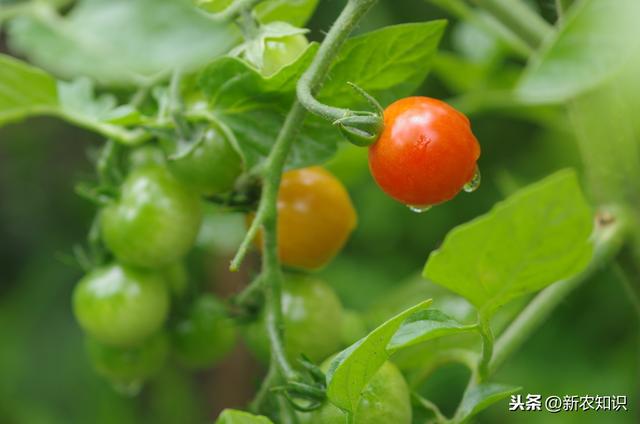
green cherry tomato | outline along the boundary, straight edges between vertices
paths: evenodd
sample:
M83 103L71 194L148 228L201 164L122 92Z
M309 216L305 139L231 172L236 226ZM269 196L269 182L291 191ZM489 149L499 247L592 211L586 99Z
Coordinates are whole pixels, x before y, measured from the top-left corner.
M101 228L104 241L107 246L121 262L145 268L159 268L169 265L184 256L192 246L197 235L202 218L201 201L198 195L181 184L164 168L159 166L146 166L135 170L130 174L122 185L119 200L105 207L101 216Z
M351 310L344 310L341 328L342 341L344 345L351 345L363 337L367 334L367 329L365 321L358 312Z
M160 273L136 269L117 264L113 264L95 270L85 276L74 289L73 298L73 308L77 320L86 333L105 344L124 347L135 346L160 329L166 319L169 307L169 299L164 276Z
M144 381L161 370L165 363L168 355L168 342L165 334L161 332L146 339L142 345L131 348L123 348L106 345L92 338L88 337L85 342L85 346L92 363L97 372L109 380L118 388L130 392L137 392Z
M164 166L166 162L164 153L157 145L150 143L134 148L128 155L127 160L128 170L130 171L152 165L160 166Z
M412 424L412 412L409 388L403 376L396 366L390 362L385 362L371 379L363 391L354 416L354 424ZM345 413L327 401L321 408L310 413L300 413L300 424L342 424L346 422ZM321 368L326 372L328 370L330 361L326 361Z
M183 183L190 186L206 195L216 194L230 191L234 186L235 182L242 172L243 164L241 157L224 134L220 131L212 127L205 134L199 144L183 156L169 160L169 168L178 179Z
M263 64L262 72L266 77L276 73L284 67L294 62L308 46L308 42L304 34L296 34L287 36L275 38L267 38L264 45Z
M174 352L180 362L191 368L199 369L211 367L230 352L236 344L236 332L232 321L227 315L223 304L211 294L205 294L198 298L191 306L186 317L178 321L172 332L172 339Z
M176 298L183 298L187 292L189 284L188 274L186 268L182 262L179 261L164 268L163 272L170 294Z
M285 331L284 341L287 357L295 364L303 353L315 363L323 360L342 346L342 335L339 329L342 321L343 309L339 299L333 290L326 283L314 277L302 275L290 275L285 278L283 286L282 299L283 318ZM269 343L266 335L264 315L247 327L245 334L247 344L259 360L267 362L269 357Z

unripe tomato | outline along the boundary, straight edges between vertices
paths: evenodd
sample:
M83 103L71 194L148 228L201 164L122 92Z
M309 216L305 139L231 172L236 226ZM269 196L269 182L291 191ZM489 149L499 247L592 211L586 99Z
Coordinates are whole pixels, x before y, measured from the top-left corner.
M202 218L201 201L197 194L181 185L165 168L158 166L146 166L134 170L126 179L122 186L119 199L105 208L101 215L101 228L104 241L107 246L121 262L145 268L159 268L175 262L186 254L193 244L197 235Z
M348 193L340 181L327 171L317 166L284 172L279 191L277 204L278 212L278 226L277 233L279 256L283 264L291 267L312 270L320 268L328 263L341 249L356 225L357 217ZM258 246L263 245L260 233L257 239Z
M113 264L95 270L85 276L74 289L73 298L74 313L80 325L88 334L104 344L126 347L142 343L145 338L158 331L166 319L169 307L169 298L164 277L161 273L141 270L118 264Z
M168 287L169 293L177 299L180 299L184 297L189 287L189 277L185 265L180 261L177 262L166 267L162 270Z
M379 186L391 197L408 205L422 208L437 204L453 198L465 185L473 180L477 171L476 162L480 154L480 148L477 140L471 130L470 123L466 116L442 101L425 97L408 97L391 104L384 112L384 130L380 137L369 149L369 164L372 175Z
M217 129L211 127L205 134L202 141L185 155L168 161L170 170L183 183L190 186L206 195L210 195L230 191L233 187L235 182L242 172L243 166L241 157L224 134Z
M157 146L151 143L148 143L134 148L129 154L127 158L127 168L130 172L136 169L153 165L160 166L164 166L166 163L164 152Z
M288 36L273 38L268 38L265 40L262 72L265 76L269 76L277 72L284 67L294 62L308 46L308 42L306 36L302 34L297 34Z
M92 338L88 337L85 342L85 346L93 365L97 372L112 382L117 388L130 392L138 391L145 379L154 375L161 370L165 363L168 351L168 342L166 336L161 332L148 338L139 346L128 348L115 347L103 344Z
M366 324L362 316L358 312L351 310L344 310L342 324L340 328L342 339L344 345L351 345L359 340L367 334L367 329Z
M409 424L413 421L409 388L403 376L395 365L386 361L371 379L363 391L354 416L354 424ZM342 424L346 422L346 414L327 400L321 408L310 413L299 413L301 424ZM326 372L328 370L330 361L326 361L321 368Z
M223 304L211 294L205 294L198 298L191 307L186 317L180 320L172 331L172 339L174 352L180 361L187 366L193 368L206 368L211 366L229 353L235 345L236 333L233 323L227 315Z
M316 363L323 360L342 346L342 335L339 329L341 324L343 309L339 299L333 290L326 283L314 277L301 275L287 275L283 284L282 297L282 309L285 332L284 337L284 345L287 356L292 363L296 363L303 353ZM268 338L266 334L264 313L258 319L247 327L245 334L247 344L261 361L268 362L270 348Z

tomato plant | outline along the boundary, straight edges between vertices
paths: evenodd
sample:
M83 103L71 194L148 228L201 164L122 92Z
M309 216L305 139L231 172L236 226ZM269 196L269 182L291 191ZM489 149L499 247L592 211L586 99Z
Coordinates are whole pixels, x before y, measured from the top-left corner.
M637 367L637 333L630 323L640 316L640 123L639 1L633 0L428 0L424 1L350 0L334 3L315 0L0 0L0 270L0 332L4 338L0 364L0 422L117 422L121 424L195 422L266 424L327 423L420 423L513 422L525 416L508 410L522 398L531 410L535 392L563 399L561 412L526 411L530 422L632 423L638 389L629 371ZM614 398L619 410L599 411L587 406L605 403L604 395ZM589 412L569 411L578 393ZM593 363L605 363L607 370L594 374Z

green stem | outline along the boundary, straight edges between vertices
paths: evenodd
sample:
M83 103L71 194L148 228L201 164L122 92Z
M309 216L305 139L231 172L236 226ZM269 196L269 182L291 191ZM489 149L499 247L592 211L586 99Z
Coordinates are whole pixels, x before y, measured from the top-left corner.
M249 406L249 410L254 413L259 413L270 392L270 388L275 385L278 379L278 375L275 368L270 367L266 375L263 380L262 384L259 389L254 398L251 402Z
M266 327L271 350L271 358L269 375L275 372L287 380L294 380L298 375L287 360L283 343L283 327L281 297L283 277L278 254L277 237L277 199L282 174L287 157L293 143L302 127L307 111L299 101L294 102L263 166L263 187L260 202L254 219L230 265L230 270L238 270L251 244L261 227L263 234L263 261L261 274L266 301L265 305ZM351 0L325 38L311 67L306 73L312 91L317 89L324 78L324 73L339 50L344 41L357 22L376 0ZM273 382L273 377L264 381L259 393L265 393ZM348 15L351 19L345 19L343 15Z
M262 291L263 287L263 275L258 275L255 279L238 294L233 299L234 303L238 305L246 305L252 302L255 297Z
M616 278L620 283L630 303L633 307L636 315L639 320L640 318L640 299L636 291L631 283L627 274L619 263L612 264L612 270Z
M349 35L366 12L375 4L378 0L349 0L342 12L333 25L319 49L311 65L298 81L297 94L299 100L307 110L327 120L334 122L351 114L351 110L326 105L318 101L314 96L320 89L337 54Z
M306 115L306 111L299 102L295 102L288 114L284 124L268 157L264 165L264 179L263 190L256 214L236 254L230 264L230 271L237 271L242 263L250 247L252 242L256 237L265 220L272 218L268 215L276 216L277 193L284 164L292 143L301 127Z
M583 282L587 280L605 264L609 262L621 249L628 231L628 218L625 210L600 212L599 217L607 216L606 221L600 220L599 226L596 230L594 255L590 263L584 271L574 277L557 282L546 288L536 296L500 336L495 343L494 355L489 367L489 372L494 372L515 351L525 342L528 338L547 318L551 313L566 297L569 293Z
M436 422L436 423L443 424L448 422L448 420L440 410L436 404L414 392L412 392L412 396L415 400L420 405L427 410L433 412Z
M552 31L552 26L548 23L521 0L473 0L477 5L488 12L520 38L530 47L534 49L538 48L542 42Z
M478 322L479 322L478 330L482 340L482 353L478 367L478 376L480 381L484 381L489 376L490 370L489 366L493 355L494 347L494 335L490 325L490 321L486 316L479 314Z

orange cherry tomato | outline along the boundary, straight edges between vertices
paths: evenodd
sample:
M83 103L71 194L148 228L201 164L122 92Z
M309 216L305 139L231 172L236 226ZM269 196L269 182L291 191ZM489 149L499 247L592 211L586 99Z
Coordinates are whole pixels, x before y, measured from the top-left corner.
M290 267L311 270L318 269L325 265L341 250L355 226L357 221L356 213L346 189L339 180L323 168L316 166L289 171L283 174L277 202L278 214L278 229L277 233L279 256L282 263ZM260 233L256 241L260 247L263 239Z
M369 149L369 166L374 179L384 192L393 198L410 206L419 207L428 207L451 199L467 184L476 179L477 170L476 162L480 155L480 147L476 138L472 133L469 120L465 115L440 100L426 97L409 97L397 101L387 107L384 113L384 130L380 137Z

